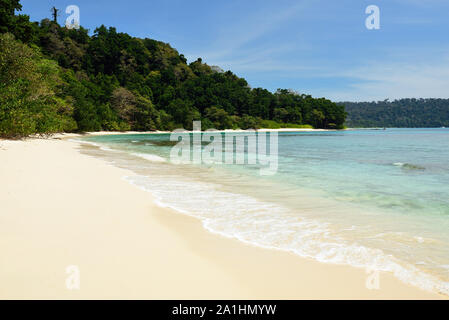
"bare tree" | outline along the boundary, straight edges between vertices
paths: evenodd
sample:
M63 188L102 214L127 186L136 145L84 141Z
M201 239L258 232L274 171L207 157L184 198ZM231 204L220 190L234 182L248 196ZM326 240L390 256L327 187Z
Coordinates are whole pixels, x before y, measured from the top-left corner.
M57 17L59 16L59 12L60 10L53 6L51 10L53 18L53 20L56 24L57 22Z

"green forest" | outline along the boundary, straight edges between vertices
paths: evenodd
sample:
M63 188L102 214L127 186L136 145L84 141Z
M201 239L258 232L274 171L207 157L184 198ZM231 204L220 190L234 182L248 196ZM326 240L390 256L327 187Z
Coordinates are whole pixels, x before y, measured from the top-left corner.
M449 127L449 99L401 99L399 100L390 101L386 100L377 102L344 102L343 104L346 108L348 115L346 123L347 127L377 127L414 128L425 127L429 128L436 127Z
M184 129L191 129L193 120L202 120L202 129L307 127L339 129L343 127L346 115L344 107L324 98L317 98L283 89L279 89L274 93L262 88L251 88L245 80L228 71L204 63L201 58L189 63L185 57L167 43L147 38L142 39L118 32L115 28L102 25L91 33L82 27L77 30L60 26L55 19L45 19L39 22L31 22L28 15L19 14L22 8L19 0L0 0L0 137L19 138L34 134L47 134L56 132L115 131L135 130L139 131Z

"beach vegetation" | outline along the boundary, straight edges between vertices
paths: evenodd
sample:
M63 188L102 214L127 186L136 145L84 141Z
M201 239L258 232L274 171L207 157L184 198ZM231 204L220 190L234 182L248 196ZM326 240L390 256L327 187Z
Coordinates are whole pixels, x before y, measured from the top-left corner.
M140 131L155 130L192 129L192 121L201 120L204 128L229 129L261 128L266 126L273 128L302 126L307 125L316 128L342 128L346 118L345 107L324 98L317 98L285 89L279 89L274 93L262 88L251 88L246 80L229 71L205 63L201 58L189 63L185 57L167 43L148 38L137 38L103 25L94 30L91 35L86 28L68 29L49 19L44 19L38 23L29 21L29 16L17 14L21 9L20 0L0 0L0 30L2 37L1 55L2 65L0 121L2 125L1 136L25 136L34 133L64 131L135 130ZM13 66L23 66L12 72Z
M56 132L73 131L77 129L77 125L73 117L73 106L59 96L59 91L62 84L61 69L55 61L44 58L37 48L32 48L16 40L13 34L5 33L0 35L0 92L0 136L10 138L18 138L32 134L44 134Z

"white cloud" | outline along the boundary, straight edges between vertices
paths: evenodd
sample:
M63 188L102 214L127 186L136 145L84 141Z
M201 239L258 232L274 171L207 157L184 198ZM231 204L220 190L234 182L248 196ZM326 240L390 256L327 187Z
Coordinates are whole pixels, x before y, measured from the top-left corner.
M376 62L341 73L340 75L347 78L354 79L355 83L342 90L337 91L327 92L327 96L337 101L350 100L358 101L365 100L382 100L386 98L394 99L403 98L424 98L428 97L439 98L449 98L449 54L440 58L430 59L426 62L417 63L407 62Z
M262 58L262 56L267 56L268 51L279 51L284 49L288 50L289 46L284 45L275 47L275 44L270 40L270 48L251 48L249 51L244 47L251 42L259 39L268 33L280 28L286 23L294 18L298 18L298 14L312 1L309 0L303 0L297 2L293 5L286 7L263 7L250 13L246 13L240 16L237 14L233 17L234 21L230 24L218 28L215 39L211 42L209 52L193 53L187 53L186 56L190 62L198 57L202 57L210 64L224 65L228 63L234 66L242 61L241 56L249 56Z

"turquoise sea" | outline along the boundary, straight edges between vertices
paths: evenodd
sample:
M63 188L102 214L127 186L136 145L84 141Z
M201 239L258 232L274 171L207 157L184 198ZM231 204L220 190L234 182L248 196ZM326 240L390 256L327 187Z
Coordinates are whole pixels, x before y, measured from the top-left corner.
M261 176L258 165L216 165L174 164L170 162L169 156L173 146L167 134L119 135L91 136L83 139L82 152L102 158L116 166L129 169L134 173L125 178L131 183L152 193L160 204L198 218L209 231L259 246L288 251L326 263L345 264L375 270L392 272L404 282L449 295L449 129L401 129L279 133L279 157L277 174L270 176Z

